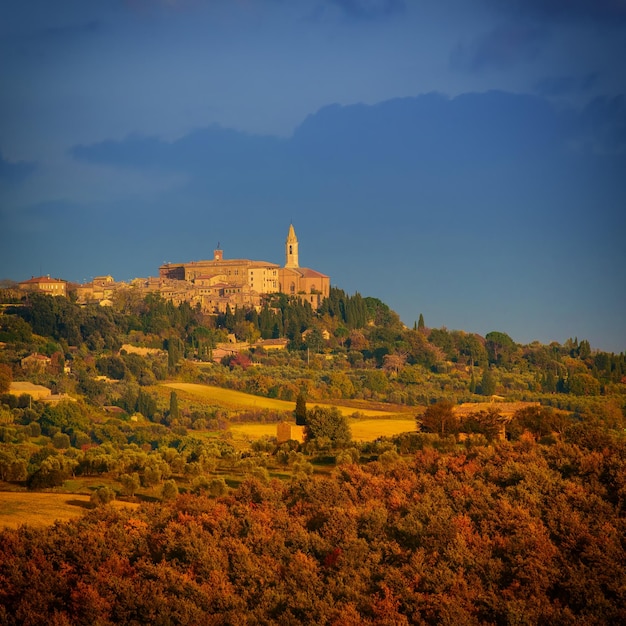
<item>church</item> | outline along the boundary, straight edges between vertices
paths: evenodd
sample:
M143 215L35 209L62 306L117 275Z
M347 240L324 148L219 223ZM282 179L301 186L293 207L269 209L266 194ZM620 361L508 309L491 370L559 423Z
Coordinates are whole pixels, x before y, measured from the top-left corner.
M293 226L291 223L286 242L286 259L285 266L279 269L279 291L288 295L298 295L304 301L309 302L313 309L317 309L320 305L324 298L328 297L330 288L330 277L312 269L299 267L298 240Z
M262 296L281 292L291 296L295 296L309 303L313 309L317 309L323 300L329 295L330 279L327 275L299 265L299 243L292 223L290 225L285 245L285 267L270 262L245 259L224 259L224 251L218 247L213 254L213 259L196 261L185 263L168 263L159 267L159 278L169 281L183 281L196 292L194 299L200 301L203 308L208 309L217 304L216 297L223 301L218 309L223 308L224 301L241 306L258 306Z

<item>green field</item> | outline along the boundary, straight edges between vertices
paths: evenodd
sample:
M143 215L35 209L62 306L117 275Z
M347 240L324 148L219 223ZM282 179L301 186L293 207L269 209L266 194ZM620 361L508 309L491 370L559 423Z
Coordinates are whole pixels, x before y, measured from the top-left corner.
M293 412L296 403L272 398L267 398L233 390L203 384L171 382L162 385L189 394L194 398L209 401L214 405L222 406L229 409L257 409L261 410L266 409L288 412ZM337 403L332 404L316 402L309 406L337 407L343 415L350 416L357 412L367 417L389 418L410 414L409 409L400 410L396 408L388 410L383 410L364 407L358 407Z

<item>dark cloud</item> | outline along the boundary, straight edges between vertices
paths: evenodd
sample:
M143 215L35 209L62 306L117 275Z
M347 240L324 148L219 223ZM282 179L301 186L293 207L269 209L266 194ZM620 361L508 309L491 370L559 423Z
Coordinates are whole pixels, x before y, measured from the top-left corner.
M511 13L520 16L536 17L542 19L554 19L565 20L576 19L613 22L626 20L626 3L622 0L510 0L506 3L499 0L488 0L489 4L501 11Z
M558 96L590 91L596 83L599 77L599 73L595 72L582 77L578 76L552 76L543 78L536 83L533 90L544 96Z
M540 98L496 92L481 94L466 94L452 99L436 94L387 101L374 106L357 105L342 107L337 105L326 107L307 119L297 130L293 138L293 149L309 158L317 157L319 163L332 163L337 161L358 166L366 162L370 166L400 168L413 168L417 162L423 167L453 166L460 163L483 163L518 157L523 154L538 154L546 150L546 145L563 143L564 123L550 106Z
M97 144L76 146L70 149L70 154L77 159L94 163L133 168L164 170L180 172L197 171L208 174L230 168L266 167L273 163L275 154L282 141L276 138L252 135L222 128L218 126L195 131L174 142L165 142L156 137L130 136L123 141L105 141Z
M329 0L333 5L337 6L347 15L353 18L362 19L371 19L388 16L403 12L406 8L404 0Z
M35 163L22 161L11 162L3 158L1 151L0 154L0 181L19 182L31 175L36 170L37 166Z
M468 45L459 44L453 52L450 59L451 66L456 69L475 71L493 68L501 70L508 69L521 62L533 60L538 53L541 45L546 37L546 32L542 29L526 24L509 23L505 25L501 25L481 36Z
M603 155L615 155L626 156L626 98L623 94L612 98L604 97L597 97L589 103L582 113L578 122L572 133L577 146L582 149Z
M257 136L216 127L196 131L172 143L155 138L132 136L122 141L108 141L86 146L76 146L70 150L73 157L80 160L119 167L188 173L204 178L225 177L229 179L245 172L274 179L295 169L312 167L317 172L348 170L354 171L367 166L396 169L411 168L417 163L426 164L490 161L544 151L547 143L563 142L564 125L557 113L541 98L493 92L482 94L468 94L452 99L436 94L387 101L377 105L327 106L305 120L290 139Z
M498 92L466 94L451 99L438 94L391 100L375 105L327 106L307 118L287 140L253 135L215 127L195 131L172 143L155 137L135 137L74 147L70 152L75 159L113 167L182 175L169 202L189 197L189 220L193 218L197 198L210 198L218 206L255 205L280 207L307 198L318 215L331 219L336 209L324 194L325 189L335 189L334 202L369 203L379 194L404 205L414 185L424 185L436 203L439 191L447 187L450 176L470 196L481 196L484 187L502 188L501 194L527 193L531 172L545 181L545 168L551 169L556 180L571 180L570 160L599 167L597 156L610 157L611 168L619 168L626 149L626 105L623 97L595 100L582 112L559 110L542 97ZM350 189L376 190L355 200Z

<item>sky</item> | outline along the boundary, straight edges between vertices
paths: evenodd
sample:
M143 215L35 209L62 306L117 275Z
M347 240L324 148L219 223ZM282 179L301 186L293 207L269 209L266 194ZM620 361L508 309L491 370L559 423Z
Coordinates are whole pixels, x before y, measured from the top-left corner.
M0 278L19 280L45 274L81 283L106 273L118 280L157 275L160 263L208 259L219 242L226 258L248 258L283 264L287 230L293 222L299 240L300 264L328 274L334 287L382 299L411 327L422 313L427 326L477 332L504 331L519 343L588 339L593 349L626 352L626 0L142 0L28 0L4 0L0 5Z

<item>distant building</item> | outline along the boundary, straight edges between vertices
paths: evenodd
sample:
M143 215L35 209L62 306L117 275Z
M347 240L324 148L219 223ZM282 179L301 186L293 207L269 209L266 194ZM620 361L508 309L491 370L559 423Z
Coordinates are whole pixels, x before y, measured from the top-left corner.
M121 288L127 286L123 283L116 283L111 275L95 277L91 282L76 286L77 303L82 304L90 302L97 302L103 305L109 304L114 293Z
M40 292L55 296L66 296L67 294L66 281L58 279L53 279L48 276L41 276L39 277L32 277L31 279L18 283L20 289L24 291L35 292Z
M292 223L285 244L285 264L283 268L274 263L244 259L225 259L223 250L218 247L213 254L213 259L196 261L185 263L167 263L159 267L159 276L161 280L169 280L175 290L176 285L187 284L189 292L186 297L188 301L199 302L204 310L224 311L227 304L231 306L259 306L264 295L279 293L296 296L310 304L314 310L319 307L324 298L328 297L330 288L330 278L326 275L309 268L300 268L299 263L299 243ZM169 294L161 290L164 296L174 300L173 294Z
M115 282L111 276L100 276L76 288L78 304L97 302L101 304L110 303L114 295L122 290L131 289L142 297L150 293L156 293L178 305L185 302L208 313L225 313L228 307L261 307L269 295L281 293L297 297L310 304L313 309L317 309L330 290L330 277L309 268L300 268L298 242L293 225L290 225L285 246L285 266L281 267L277 264L264 261L245 259L225 259L223 250L219 246L214 250L212 259L178 263L166 263L160 266L158 277L136 278L129 284Z
M26 371L33 373L40 373L45 371L51 364L51 358L41 354L35 353L22 358L20 362L21 367Z

